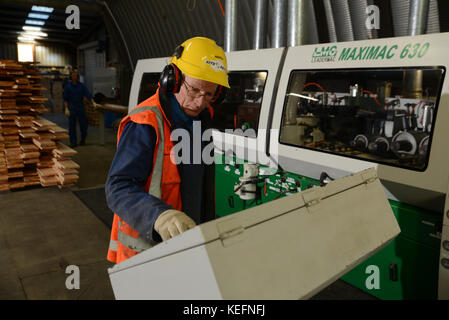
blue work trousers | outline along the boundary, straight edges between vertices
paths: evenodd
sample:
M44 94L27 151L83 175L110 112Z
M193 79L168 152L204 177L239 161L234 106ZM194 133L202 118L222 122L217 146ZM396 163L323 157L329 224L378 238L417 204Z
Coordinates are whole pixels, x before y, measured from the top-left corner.
M85 141L85 140L87 136L88 125L88 121L86 116L84 112L79 113L77 112L70 112L69 121L69 131L70 143L73 144L77 144L77 122L79 122L80 129L81 133L81 141Z

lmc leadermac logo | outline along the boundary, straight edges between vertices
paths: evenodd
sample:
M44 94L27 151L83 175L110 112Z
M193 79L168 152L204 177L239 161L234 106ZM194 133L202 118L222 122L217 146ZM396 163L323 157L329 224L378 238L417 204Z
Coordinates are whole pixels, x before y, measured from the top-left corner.
M334 62L336 58L337 54L337 47L338 46L335 45L331 46L315 47L312 56L312 63L321 62Z

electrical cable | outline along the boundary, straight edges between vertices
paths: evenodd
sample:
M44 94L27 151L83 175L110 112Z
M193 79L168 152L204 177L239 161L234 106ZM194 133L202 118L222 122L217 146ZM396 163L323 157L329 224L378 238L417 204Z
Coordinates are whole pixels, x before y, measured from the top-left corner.
M323 87L319 84L314 82L310 82L310 83L305 84L303 88L305 88L309 86L313 85L317 87L324 93L326 93L326 92Z
M378 100L376 97L372 97L376 103L377 104L381 107L382 107L382 105ZM366 90L362 90L363 93L367 93L373 95L375 95L372 91Z
M422 101L421 101L414 105L413 109L412 107L412 111L411 114L415 114L416 116L415 112L415 108L422 104L424 102Z
M224 18L225 16L225 12L223 8L222 4L220 0L217 0L220 8L223 15Z

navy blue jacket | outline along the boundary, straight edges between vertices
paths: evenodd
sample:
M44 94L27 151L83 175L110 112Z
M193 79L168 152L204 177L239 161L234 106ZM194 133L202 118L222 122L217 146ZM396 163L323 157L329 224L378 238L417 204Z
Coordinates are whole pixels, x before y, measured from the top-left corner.
M84 84L80 82L73 84L73 82L68 82L64 88L63 98L68 104L69 111L72 113L84 113L84 109L83 98L92 99L92 95Z
M107 203L110 209L134 229L147 238L154 241L161 241L159 235L153 230L154 222L161 213L172 208L168 204L146 192L143 187L151 173L153 161L153 157L156 140L156 134L154 128L149 125L135 123L131 121L125 127L120 138L116 153L112 162L105 187ZM188 215L198 224L215 218L213 193L214 183L213 165L197 164L178 164L178 169L181 179L181 189L182 211ZM190 154L193 158L192 124L194 120L204 119L204 114L197 118L189 117L184 113L173 95L166 95L162 93L161 102L165 112L173 125L172 130L179 128L189 129L190 137ZM206 142L202 142L202 149L206 146ZM203 131L208 127L202 125Z

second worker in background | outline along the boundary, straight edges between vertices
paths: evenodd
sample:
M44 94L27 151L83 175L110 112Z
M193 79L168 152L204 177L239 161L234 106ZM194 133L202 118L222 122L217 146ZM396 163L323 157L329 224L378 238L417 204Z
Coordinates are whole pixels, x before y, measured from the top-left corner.
M63 94L65 113L69 120L69 129L70 147L77 147L77 121L79 123L81 135L80 144L85 146L88 128L88 122L84 106L84 97L90 100L94 108L97 106L91 94L85 85L79 81L79 75L77 71L71 71L71 82L69 82L65 85Z

